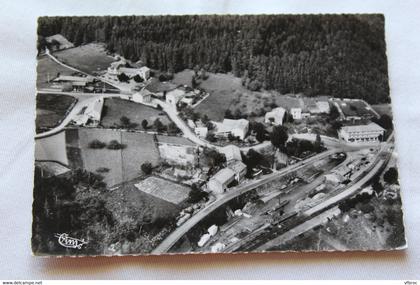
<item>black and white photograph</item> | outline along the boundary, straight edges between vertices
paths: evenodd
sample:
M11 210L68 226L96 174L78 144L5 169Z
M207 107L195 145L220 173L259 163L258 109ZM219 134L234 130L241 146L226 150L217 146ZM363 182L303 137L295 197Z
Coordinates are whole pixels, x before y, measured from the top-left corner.
M37 256L161 255L166 254L313 251L378 251L401 250L407 247L404 225L388 71L384 14L272 14L232 15L75 16L45 16L37 18L35 163L33 197L32 252Z

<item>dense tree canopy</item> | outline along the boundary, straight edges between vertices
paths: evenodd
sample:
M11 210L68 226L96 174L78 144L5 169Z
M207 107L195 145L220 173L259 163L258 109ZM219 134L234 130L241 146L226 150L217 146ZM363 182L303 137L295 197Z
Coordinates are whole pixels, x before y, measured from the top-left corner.
M93 42L104 42L110 51L114 51L133 61L141 60L148 66L162 71L175 72L199 66L211 72L232 72L237 76L243 78L244 85L251 89L277 89L282 93L295 92L303 92L308 95L328 94L336 97L363 98L372 103L389 101L389 92L384 35L384 19L382 15L269 15L219 16L145 16L107 17L43 17L39 19L38 33L40 37L38 48L42 50L44 37L60 33L77 46L83 44Z

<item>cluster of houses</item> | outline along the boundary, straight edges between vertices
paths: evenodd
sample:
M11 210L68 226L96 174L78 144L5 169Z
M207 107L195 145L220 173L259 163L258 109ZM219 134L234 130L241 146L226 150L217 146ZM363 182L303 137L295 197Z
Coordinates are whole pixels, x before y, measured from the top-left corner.
M133 94L132 100L139 103L148 104L152 104L152 98L154 97L163 100L167 103L171 105L175 108L183 104L186 106L191 106L208 94L209 93L203 94L202 90L196 89L192 89L188 87L182 86L177 86L171 83L161 83L158 85L163 85L156 88L153 84L147 86L143 88L139 91Z
M101 116L104 103L104 99L102 98L97 98L87 106L81 109L81 110L73 119L74 124L78 126L87 126L87 125L95 127L99 124L101 120Z
M147 81L150 77L150 70L149 68L145 66L137 67L131 67L131 65L124 59L120 59L119 61L113 62L107 70L107 74L108 78L115 80L118 80L118 76L122 74L124 74L130 78L130 79L133 78L138 75L143 81Z
M59 75L52 80L52 85L49 87L64 92L72 92L70 91L79 92L100 92L103 90L95 86L96 81L94 77L88 76L84 76L64 75Z
M219 194L224 193L233 182L240 183L243 179L247 171L247 167L242 161L242 157L240 151L238 147L233 145L229 145L220 149L220 152L224 154L226 158L226 167L218 171L215 175L211 177L207 184L207 190L215 194Z

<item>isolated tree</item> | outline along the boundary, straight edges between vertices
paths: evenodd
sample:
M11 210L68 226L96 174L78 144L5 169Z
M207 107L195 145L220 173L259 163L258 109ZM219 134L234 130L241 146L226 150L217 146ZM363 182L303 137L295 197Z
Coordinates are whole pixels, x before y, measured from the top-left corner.
M270 137L271 142L274 147L279 149L284 146L288 138L287 128L283 126L277 126L275 127L274 127L272 132L271 135L271 139Z
M127 128L129 127L131 123L129 118L125 116L123 116L120 118L120 122L122 126Z
M398 171L395 167L391 167L385 172L383 177L385 182L389 183L390 184L397 184L398 182Z
M154 127L158 132L163 130L164 129L164 125L163 124L158 117L154 122L154 124L153 122Z
M201 118L202 123L206 125L206 124L210 122L210 120L207 114L203 114L205 115Z
M131 79L124 73L122 73L117 76L117 77L120 82L127 82Z
M148 127L148 121L145 119L144 119L141 124L143 129L146 130Z
M106 145L105 143L100 141L101 140L96 139L92 141L88 144L89 148L96 149L101 149L105 147Z
M145 162L141 165L141 169L143 173L147 175L151 174L151 173L153 169L152 164L149 162Z
M317 133L315 143L314 141L314 145L313 147L314 151L318 153L319 152L322 150L322 142L321 137L319 133Z
M133 78L135 82L140 83L144 81L142 77L141 76L137 74L137 76L136 74Z
M120 143L116 140L112 140L108 143L107 147L108 149L115 150L123 149L124 147L124 145Z

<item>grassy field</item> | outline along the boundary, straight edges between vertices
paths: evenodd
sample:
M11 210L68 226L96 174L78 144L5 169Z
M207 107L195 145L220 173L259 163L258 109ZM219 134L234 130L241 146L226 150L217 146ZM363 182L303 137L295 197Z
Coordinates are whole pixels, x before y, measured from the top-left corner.
M296 97L288 95L282 95L275 91L251 91L242 86L241 79L236 77L231 74L216 74L208 73L209 78L201 83L200 86L211 94L209 97L196 107L196 111L202 114L207 114L211 120L222 121L224 117L226 110L229 109L234 113L238 108L242 114L248 115L254 112L258 117L266 112L271 110L273 106L281 106L285 108L300 107L303 103ZM191 71L184 71L180 73L177 73L174 80L181 84L182 82L189 83Z
M50 84L46 81L48 81L48 75L50 81L54 79L59 72L62 75L71 75L74 71L60 65L47 56L42 56L37 59L37 83L36 85L38 89L41 88L45 88L49 86Z
M36 128L37 132L43 130L55 127L62 121L66 113L71 109L73 105L77 100L73 97L65 95L45 94L39 93L36 97Z
M185 70L174 74L174 77L172 81L174 83L177 85L187 85L191 87L192 83L192 77L195 71L188 69Z
M105 99L104 105L104 109L101 121L101 125L105 127L117 127L121 124L120 119L123 115L130 119L131 123L136 124L133 129L143 130L141 123L145 118L151 126L158 117L163 124L167 125L170 121L166 114L156 109L137 103L117 98L113 98L111 99Z
M61 61L69 65L87 73L94 74L106 70L109 66L111 62L115 61L113 57L106 54L106 51L104 45L95 43L85 45L81 46L60 51L54 53L54 55Z
M107 182L108 187L137 178L141 173L140 168L141 164L147 161L151 162L153 165L157 165L159 160L159 154L152 135L141 133L132 133L100 129L93 129L79 128L77 135L78 141L69 139L67 143L69 148L71 147L73 156L69 156L69 159L81 161L72 161L71 165L78 165L91 172L97 172L98 168L105 167L110 171L100 174L104 176L104 182ZM108 144L111 140L115 140L124 145L125 147L119 150L111 150L106 148L98 149L89 148L89 143L95 139Z
M196 111L202 114L207 114L211 120L219 121L223 120L225 112L229 108L232 103L244 89L241 84L240 79L228 74L209 74L209 78L201 83L200 87L204 88L208 92L210 93L210 96L197 106Z

